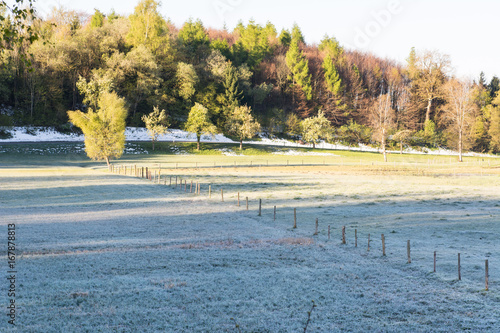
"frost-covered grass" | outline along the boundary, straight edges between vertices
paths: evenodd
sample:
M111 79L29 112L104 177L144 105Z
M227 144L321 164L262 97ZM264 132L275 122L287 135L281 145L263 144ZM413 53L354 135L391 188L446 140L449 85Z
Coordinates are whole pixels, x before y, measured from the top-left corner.
M260 155L225 156L220 153L213 155L182 155L158 153L125 156L118 163L154 167L161 163L163 177L176 176L189 181L201 182L202 195L198 196L174 188L127 176L108 173L100 164L88 162L83 153L74 152L68 161L65 153L31 154L14 150L0 154L0 194L1 226L16 222L18 242L18 330L29 332L237 332L233 318L244 332L302 332L313 300L317 305L312 314L308 332L354 331L359 332L413 332L500 331L500 249L497 244L500 236L500 189L497 166L475 159L461 166L442 157L430 162L418 156L384 165L377 163L380 155L338 151L335 156L298 156L273 154L272 149ZM490 291L484 292L484 259L490 259ZM462 281L457 281L456 263L458 251L462 256ZM412 241L412 264L406 264L406 242ZM387 256L382 258L380 236L386 236ZM347 228L347 246L340 243L342 225ZM432 273L433 251L438 253L437 273ZM262 217L257 217L258 199L263 199ZM256 161L270 160L271 167L257 166ZM297 209L297 229L293 229L293 208ZM319 220L319 234L313 237L315 218ZM234 168L234 161L255 167ZM354 247L354 228L358 231L358 248ZM366 249L368 233L372 240L370 253ZM192 168L194 163L207 163L206 168ZM331 224L332 238L328 241L327 226ZM6 319L0 321L0 330L7 328ZM6 304L6 294L1 293L0 304ZM277 220L273 220L273 207L277 205ZM213 162L226 167L207 168ZM250 200L249 212L245 207L245 196ZM212 199L208 198L208 184L212 187ZM224 202L219 201L221 188L224 192ZM286 159L298 165L286 167ZM235 203L239 191L241 207ZM183 164L177 170L172 163Z

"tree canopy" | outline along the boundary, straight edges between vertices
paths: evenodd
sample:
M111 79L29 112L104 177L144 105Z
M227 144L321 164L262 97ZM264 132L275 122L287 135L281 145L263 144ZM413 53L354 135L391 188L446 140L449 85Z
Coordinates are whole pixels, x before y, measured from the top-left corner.
M446 93L447 82L453 81L450 58L440 52L412 49L405 64L378 57L370 53L344 48L334 36L326 35L318 45L309 44L297 23L278 32L272 22L261 23L256 21L240 22L232 30L208 28L199 20L189 20L178 27L160 13L160 3L155 0L140 0L131 15L123 16L102 12L97 8L89 14L57 7L44 19L32 16L30 0L16 0L10 8L0 1L3 11L0 20L2 52L0 59L0 125L34 125L57 126L69 122L67 110L97 110L101 93L113 91L125 101L130 110L125 123L131 126L143 126L142 117L155 108L168 110L171 127L183 128L195 103L207 108L210 121L222 132L227 130L227 125L236 108L247 105L266 132L282 135L286 133L286 120L296 119L295 124L322 111L326 119L337 131L335 138L353 143L359 139L366 143L375 143L380 127L373 119L373 110L382 95L388 95L387 102L393 112L393 122L387 130L387 144L391 143L393 134L409 130L412 134L404 143L435 147L439 146L456 147L456 135L452 135L453 124L446 115L452 101ZM472 81L473 102L476 106L465 148L483 152L500 152L497 136L498 108L496 98L500 89L500 79L494 75L489 82L484 74Z

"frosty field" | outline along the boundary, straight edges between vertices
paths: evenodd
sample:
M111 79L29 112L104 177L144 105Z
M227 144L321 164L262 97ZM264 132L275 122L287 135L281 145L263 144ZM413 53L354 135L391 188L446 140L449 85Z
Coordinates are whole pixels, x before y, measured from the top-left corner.
M448 157L390 156L388 164L382 165L378 155L337 151L314 156L309 151L274 154L267 152L255 156L134 154L143 152L141 146L133 147L116 165L162 167L162 184L121 174L111 173L101 164L87 161L81 150L72 144L68 151L48 151L46 145L29 147L44 150L40 155L26 153L23 145L2 145L0 157L0 189L2 276L6 275L6 252L7 224L16 223L17 261L17 330L28 332L303 332L314 301L307 332L500 332L500 208L499 161L471 158L464 164L449 163ZM187 192L169 184L171 176L187 180ZM1 285L0 303L5 310L8 299L5 280ZM201 195L189 193L191 181L201 183ZM489 259L489 291L485 290L484 264ZM457 253L461 253L462 281L457 280ZM0 331L11 331L4 314L0 322ZM387 256L382 256L381 233L385 235ZM411 264L407 263L407 240L411 240ZM437 250L437 272L433 273L433 252ZM341 230L345 225L347 244L341 244ZM297 229L293 229L293 208L297 209ZM262 198L262 216L258 216L258 200ZM318 235L314 235L316 217L319 222ZM355 228L358 236L358 247L354 242ZM239 191L242 205L236 205ZM368 233L372 241L367 252ZM328 225L332 236L328 241Z

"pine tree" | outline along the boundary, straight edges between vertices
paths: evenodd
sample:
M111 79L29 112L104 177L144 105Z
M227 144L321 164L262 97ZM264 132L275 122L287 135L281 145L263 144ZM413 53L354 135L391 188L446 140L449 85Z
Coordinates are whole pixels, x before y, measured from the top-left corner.
M297 23L294 23L292 30L291 36L293 41L295 41L299 44L305 44L305 40L301 30Z
M280 46L281 45L285 47L289 47L291 43L292 39L292 37L289 31L284 29L283 28L278 38L278 42Z
M208 109L198 103L194 103L196 104L192 107L185 125L185 131L195 133L197 137L197 150L200 150L200 145L201 135L206 134L210 134L212 135L217 134L217 129L215 125L210 121Z
M323 68L325 72L325 81L327 89L336 97L339 98L342 91L342 81L335 65L332 58L326 55L323 62Z
M198 19L195 23L190 19L184 24L182 28L179 32L178 37L185 51L184 53L186 56L192 63L197 64L201 61L201 59L209 50L210 41L202 22Z
M233 108L238 106L243 94L239 87L238 76L237 69L230 65L226 67L225 78L223 84L225 90L223 98L223 103L226 110L232 111Z
M80 111L68 111L67 113L71 123L79 128L83 131L84 135L85 150L89 158L96 160L105 160L108 166L110 165L110 158L119 158L123 153L125 142L125 120L127 116L127 111L125 107L125 101L112 92L103 92L99 97L97 110L89 109L87 113Z
M91 19L91 28L98 28L103 26L105 17L104 14L97 9L95 9L95 12Z
M291 74L288 80L292 80L292 86L293 88L297 85L302 88L307 100L311 100L312 96L311 75L309 74L308 61L305 57L303 53L299 48L297 40L293 39L289 49L286 55L286 61L287 65L290 70Z

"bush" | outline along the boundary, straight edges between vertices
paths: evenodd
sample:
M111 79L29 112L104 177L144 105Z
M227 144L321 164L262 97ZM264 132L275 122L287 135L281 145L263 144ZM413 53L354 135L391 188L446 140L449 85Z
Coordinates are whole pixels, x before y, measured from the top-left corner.
M5 129L0 128L0 139L9 139L13 137L10 131L9 131Z
M348 124L340 127L337 131L337 137L342 143L350 146L354 145L363 144L369 144L371 139L372 134L372 130L368 127L357 123L351 120Z
M8 115L4 114L0 114L0 126L13 126L14 123L12 117Z
M76 134L80 135L83 134L83 133L80 128L77 127L72 125L71 123L67 123L63 124L60 124L55 126L54 129L58 132L64 134Z

